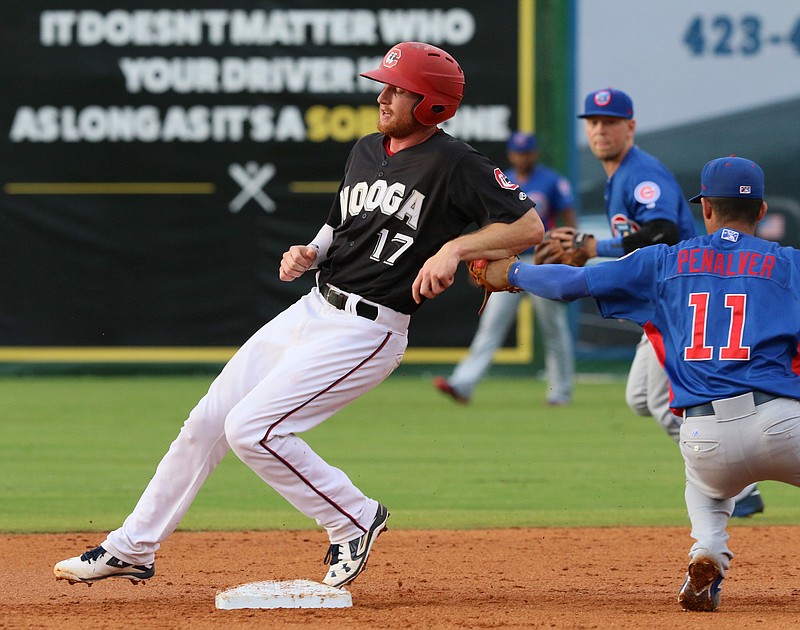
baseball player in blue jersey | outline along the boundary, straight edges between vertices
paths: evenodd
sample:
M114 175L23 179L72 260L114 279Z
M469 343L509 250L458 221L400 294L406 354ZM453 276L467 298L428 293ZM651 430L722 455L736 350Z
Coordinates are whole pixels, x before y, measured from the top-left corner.
M661 162L634 144L636 122L631 98L624 92L612 89L601 89L587 95L582 114L590 150L599 159L608 178L604 195L606 212L612 235L610 239L586 242L590 255L617 258L638 248L658 243L672 244L696 234L691 211L675 178ZM673 438L677 439L680 422L669 410L669 386L664 373L658 364L647 337L643 334L629 372L626 390L626 402L637 414L654 417Z
M539 149L536 135L517 131L507 141L507 155L511 167L506 173L536 204L536 209L548 231L559 225L575 228L576 224L573 195L569 181L554 170L538 162ZM502 292L495 295L487 302L468 353L457 365L449 378L435 377L433 383L435 387L458 402L467 403L471 400L475 387L490 367L494 355L503 342L515 318L520 302L526 294ZM535 314L541 330L545 349L545 373L548 384L547 403L553 407L570 403L572 397L574 377L574 348L565 304L530 295L533 301ZM533 249L522 254L522 260L533 259Z
M689 201L700 203L708 235L688 239L672 246L660 245L639 249L621 259L584 268L561 265L536 266L495 261L486 272L510 281L513 286L553 299L572 300L588 296L595 297L603 317L628 319L643 326L671 382L671 408L684 419L680 429L680 447L686 470L686 501L695 543L691 548L688 571L678 597L686 610L714 611L720 603L720 586L734 556L727 544L726 526L734 508L734 496L751 483L771 479L800 487L800 251L755 237L755 225L766 213L763 170L754 162L737 156L712 159L701 171L701 192Z
M323 226L309 244L292 246L283 254L278 275L282 281L292 282L311 269L317 271L315 287L255 333L232 357L185 422L130 516L96 548L54 565L57 579L90 584L110 577L138 582L153 576L159 544L173 532L204 482L231 449L248 467L299 511L325 529L329 540L323 583L336 588L348 584L363 571L376 538L387 527L388 508L363 493L346 474L317 455L301 436L386 379L399 364L405 351L410 317L426 298L433 298L451 286L459 263L481 257L494 259L527 249L541 240L544 230L533 203L494 163L470 146L448 135L438 125L456 114L464 91L464 73L451 55L437 47L418 42L403 42L389 49L378 67L361 75L380 83L378 131L355 142L346 163L342 182ZM464 233L474 223L481 229Z
M612 235L609 239L599 240L589 237L583 242L589 257L619 257L645 246L661 243L669 245L694 236L696 232L691 210L676 179L661 162L634 144L636 122L631 98L623 91L612 89L602 89L590 93L585 97L584 110L578 117L583 118L590 150L600 161L608 178L604 194L606 211ZM669 382L656 357L650 339L643 333L630 368L626 388L626 402L636 414L655 418L673 440L678 441L681 420L672 413L669 406ZM736 516L744 516L763 511L763 502L757 487L753 486L744 489L737 499ZM563 239L569 247L570 235ZM563 230L553 230L557 237Z

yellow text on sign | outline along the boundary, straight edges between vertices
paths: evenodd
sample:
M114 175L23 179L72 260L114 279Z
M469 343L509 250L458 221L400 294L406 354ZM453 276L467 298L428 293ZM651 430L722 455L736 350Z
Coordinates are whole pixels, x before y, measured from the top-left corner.
M308 140L314 142L323 142L329 140L340 142L349 142L368 134L377 131L378 111L377 106L362 106L356 107L343 105L330 108L322 105L316 105L309 108L305 113Z

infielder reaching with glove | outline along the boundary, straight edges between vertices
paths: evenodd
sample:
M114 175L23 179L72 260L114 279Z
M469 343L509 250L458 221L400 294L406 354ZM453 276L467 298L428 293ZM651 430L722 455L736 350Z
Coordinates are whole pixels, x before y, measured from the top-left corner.
M588 94L585 99L584 110L578 117L584 119L589 148L599 160L608 178L604 195L606 212L612 234L611 238L602 240L567 229L556 229L547 233L545 242L536 248L536 263L560 262L580 266L593 257L620 257L642 247L660 243L671 245L696 235L696 231L691 211L675 178L661 162L635 145L635 122L632 99L624 92L613 89L601 89ZM626 387L626 403L636 414L643 416L652 416L674 441L678 441L681 419L671 413L669 383L647 336L643 333L630 367ZM754 485L743 490L735 513L737 517L763 511L763 501Z
M680 429L680 447L686 470L685 497L695 542L691 548L687 574L678 599L685 610L714 611L720 604L720 586L734 556L727 545L726 526L734 508L734 496L750 484L770 478L800 487L800 251L754 237L756 224L766 213L763 170L751 160L725 156L707 163L701 173L701 192L690 201L700 203L708 235L692 238L673 246L659 245L640 249L618 260L583 268L560 265L529 266L510 259L485 263L482 273L490 289L518 288L553 299L572 300L588 296L595 297L603 317L628 319L643 326L665 368L672 387L672 407L684 420Z
M344 176L327 220L310 244L291 246L280 263L280 279L291 282L311 269L317 269L317 286L255 333L236 353L189 416L130 516L95 549L55 565L56 578L89 583L114 576L137 582L155 574L154 559L161 543L174 531L203 483L229 449L300 512L324 526L330 541L325 563L330 566L322 582L337 588L349 583L365 568L373 543L388 521L388 509L359 490L345 474L319 457L298 435L318 425L385 379L398 365L405 350L410 316L426 298L433 298L452 285L459 262L513 255L540 241L544 230L533 203L490 160L436 126L456 114L465 86L463 71L452 56L435 46L406 41L389 50L379 67L361 75L380 83L378 132L356 142L346 163ZM483 228L463 236L472 222Z

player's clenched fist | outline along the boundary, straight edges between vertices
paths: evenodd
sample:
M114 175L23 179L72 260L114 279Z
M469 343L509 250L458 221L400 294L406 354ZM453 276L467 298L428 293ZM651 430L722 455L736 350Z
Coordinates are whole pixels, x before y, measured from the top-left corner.
M283 281L292 281L299 277L313 265L316 260L318 252L315 247L309 246L296 245L291 247L283 255L280 266L279 278Z
M453 284L455 277L455 272L460 259L445 245L433 256L426 261L420 270L412 286L412 296L416 303L420 304L423 298L434 298Z

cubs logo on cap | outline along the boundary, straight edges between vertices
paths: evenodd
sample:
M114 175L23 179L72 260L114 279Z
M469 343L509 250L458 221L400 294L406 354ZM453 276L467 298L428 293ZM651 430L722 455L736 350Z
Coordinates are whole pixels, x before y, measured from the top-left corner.
M607 90L601 90L594 93L593 101L597 105L601 107L607 106L611 100L611 93Z
M619 90L610 88L606 88L589 93L585 99L584 112L578 115L579 118L585 118L593 116L607 116L628 119L633 119L633 106L631 98L625 93Z
M702 197L717 197L751 199L764 199L764 173L760 166L751 160L734 156L713 159L703 167L701 174L701 193L688 200L693 203L699 203Z

